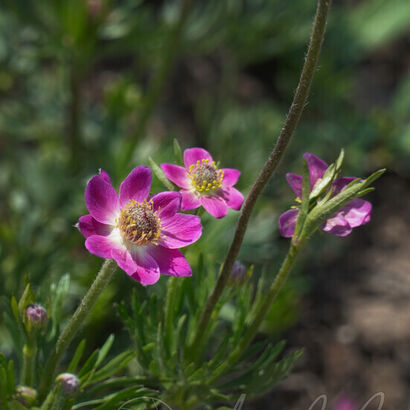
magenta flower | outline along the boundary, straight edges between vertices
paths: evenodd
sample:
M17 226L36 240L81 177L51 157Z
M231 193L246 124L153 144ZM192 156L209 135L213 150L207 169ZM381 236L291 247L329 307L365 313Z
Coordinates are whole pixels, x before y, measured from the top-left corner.
M192 276L191 268L184 256L178 249L193 243L201 236L202 229L199 217L177 213L180 209L181 195L176 192L164 192L148 197L152 180L152 174L150 169L141 165L133 169L121 184L118 197L107 173L101 170L99 175L94 176L88 183L85 193L85 202L90 214L80 217L78 224L79 229L86 239L85 245L89 252L100 257L115 260L120 268L124 270L127 274L144 285L155 284L159 279L160 273L175 276Z
M372 206L370 202L360 199L354 199L342 208L332 217L328 219L322 226L322 230L331 234L344 237L350 234L355 227L365 224L370 221ZM310 153L305 153L304 156L308 165L310 178L311 192L324 175L328 166L323 160ZM279 218L279 230L282 236L287 237L292 237L294 232L297 219L299 212L299 208L293 208L283 213ZM287 173L286 178L290 186L297 196L297 201L300 201L302 190L302 176L290 173ZM344 177L335 180L332 184L332 196L339 193L352 181L356 179L352 177Z
M222 169L218 169L210 154L205 150L201 148L192 148L184 150L184 160L185 168L177 165L169 164L161 164L161 167L168 179L169 179L181 188L182 201L181 206L182 210L190 210L198 208L202 205L210 214L216 218L221 218L227 215L228 208L240 210L243 200L243 196L238 190L233 187L239 179L240 174L240 170L226 168Z

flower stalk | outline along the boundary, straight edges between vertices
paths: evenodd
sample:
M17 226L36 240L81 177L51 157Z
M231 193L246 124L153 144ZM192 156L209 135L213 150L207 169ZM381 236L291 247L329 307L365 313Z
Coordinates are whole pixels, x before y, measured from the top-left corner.
M233 240L226 256L221 272L214 289L207 301L194 336L188 349L188 358L195 360L201 345L201 340L217 303L220 298L229 278L229 274L239 253L251 214L258 198L267 184L278 165L287 147L299 121L309 93L322 46L331 0L319 0L317 6L312 32L305 60L297 88L289 111L283 127L272 152L253 185L242 210L238 221Z
M100 295L111 280L116 270L116 263L112 260L106 260L103 264L97 276L72 317L58 339L55 348L46 365L43 382L40 391L41 397L48 390L56 370L56 368L62 356L77 333Z

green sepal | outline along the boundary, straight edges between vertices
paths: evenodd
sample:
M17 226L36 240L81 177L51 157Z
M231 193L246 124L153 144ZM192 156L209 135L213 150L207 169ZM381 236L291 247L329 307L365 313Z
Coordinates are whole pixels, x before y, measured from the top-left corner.
M164 173L158 164L150 157L149 158L149 162L153 172L155 175L159 180L167 189L171 191L175 191L176 189L175 185L169 180L166 177Z
M173 149L176 162L180 165L182 165L184 164L182 151L179 143L177 139L175 138L174 137L173 144Z
M302 186L302 193L301 204L297 220L293 237L296 241L302 229L306 218L308 213L310 200L310 177L308 165L305 159L303 163Z
M306 238L310 237L318 228L325 221L353 199L364 195L368 192L367 187L384 173L386 169L381 169L372 174L365 180L356 179L349 183L343 191L331 198L325 202L322 201L315 206L306 218L306 222L301 235Z
M340 173L344 157L344 150L342 149L337 160L328 167L324 174L322 178L318 180L313 188L312 192L310 194L310 199L312 200L317 198L323 194L328 188L333 181L337 178Z

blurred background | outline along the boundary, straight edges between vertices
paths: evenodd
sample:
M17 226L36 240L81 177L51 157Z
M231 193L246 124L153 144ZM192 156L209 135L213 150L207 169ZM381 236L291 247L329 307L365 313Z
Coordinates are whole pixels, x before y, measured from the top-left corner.
M102 262L86 252L81 234L73 227L79 216L87 213L83 198L86 182L101 167L109 173L116 187L134 166L148 163L149 155L158 163L173 162L172 143L176 137L182 147L205 146L222 165L243 171L238 187L246 194L272 148L279 133L299 78L316 4L310 0L216 0L202 1L120 0L3 0L0 9L0 292L3 304L13 295L21 295L27 276L45 302L51 285L67 273L71 275L70 298L62 302L66 313L72 312ZM318 235L309 243L290 280L263 326L265 337L288 340L288 349L305 346L306 350L291 376L266 397L246 403L245 408L307 409L319 394L328 394L330 409L337 400L352 400L358 410L375 392L385 392L385 409L407 409L410 403L410 198L409 181L410 161L410 5L408 0L334 0L324 47L310 97L298 129L277 173L258 202L241 254L242 263L255 265L255 278L264 271L274 275L289 243L278 235L277 218L293 201L293 195L284 178L285 172L301 172L301 155L307 150L332 163L343 146L346 152L345 175L365 176L383 166L389 171L376 185L377 190L367 198L375 205L371 223L354 231L347 239ZM129 298L132 286L140 286L118 271L118 277L100 301L84 334L92 349L113 332L118 335L118 350L130 340L111 304ZM238 214L233 211L221 222L204 217L204 237L186 253L192 261L203 251L209 264L219 264L230 241ZM0 348L6 353L11 352L11 340L4 323L0 322ZM167 281L166 276L151 292L161 292ZM157 180L152 192L163 189Z

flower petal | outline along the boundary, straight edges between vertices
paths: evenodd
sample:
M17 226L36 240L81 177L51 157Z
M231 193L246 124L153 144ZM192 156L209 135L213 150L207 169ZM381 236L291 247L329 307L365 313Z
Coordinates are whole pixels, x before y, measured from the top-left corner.
M352 228L357 227L366 223L370 221L370 217L372 208L372 204L369 202L362 199L354 199L345 206L339 211Z
M293 236L296 224L297 218L299 213L299 209L291 209L287 211L280 215L278 222L280 234L284 237L288 238Z
M99 222L109 224L113 224L116 216L119 211L119 201L115 190L110 183L106 182L102 176L98 175L92 178L87 185L85 192L85 200L87 208L91 215Z
M111 184L111 181L109 176L108 173L101 168L99 170L99 174L104 180L110 184Z
M149 254L147 249L142 249L137 252L132 254L132 257L136 263L138 269L130 276L134 279L140 282L143 286L155 284L159 280L160 276L160 270L158 265L154 258Z
M232 187L230 187L224 189L224 198L229 208L231 208L235 210L240 210L241 207L243 202L244 198L241 192L236 189Z
M300 199L302 198L302 179L303 179L301 175L299 175L291 173L287 173L286 175L286 179L291 188Z
M346 186L351 182L358 178L352 177L341 177L343 178L339 178L334 181L333 182L333 195L336 195L342 191L343 191Z
M311 190L314 186L319 178L322 178L324 174L328 167L327 163L313 154L309 153L305 153L303 156L307 162L309 170L310 178Z
M158 265L161 274L170 275L180 277L192 276L192 270L188 262L184 256L179 250L175 249L168 249L161 246L150 247L149 251L150 255L154 258Z
M333 235L344 237L348 235L352 232L352 228L348 222L343 216L340 212L335 216L331 218L330 218L323 224L322 228L324 231L329 233Z
M198 161L202 161L202 159L208 159L211 163L213 160L211 156L205 149L199 148L189 148L191 149L186 149L184 152L184 163L186 168L190 168L188 167L192 164L194 164Z
M219 218L225 217L228 211L228 206L224 199L221 198L217 196L204 196L200 198L202 206L206 209L206 211L216 218Z
M198 240L202 233L202 228L199 216L184 214L175 214L172 218L162 221L160 243L164 247L172 249L183 247L189 245Z
M189 189L191 185L190 180L188 177L186 169L180 166L171 164L163 163L162 165L161 163L161 168L167 178L180 187Z
M134 168L121 184L120 189L120 203L121 207L125 206L129 200L134 200L138 202L143 202L148 196L151 187L152 179L152 175L151 171L148 167L142 166Z
M76 226L78 228L85 238L88 238L89 236L96 235L106 236L110 234L114 226L100 223L90 215L85 215L80 217L78 222Z
M182 199L181 205L181 209L185 211L186 210L190 210L195 209L201 206L201 201L199 196L192 192L187 190L182 190L180 191Z
M124 271L130 276L132 276L137 270L137 264L132 257L132 256L129 250L124 246L123 248L115 248L111 250L111 258L115 260L120 268Z
M153 211L159 211L159 215L160 219L165 219L169 218L173 216L180 210L181 200L181 193L173 191L163 192L155 195L150 198L153 202Z
M89 252L97 256L108 259L112 257L110 252L114 249L122 248L115 240L113 240L112 236L107 236L93 235L88 237L85 242L85 246Z
M241 172L236 169L224 168L220 170L224 172L224 175L222 183L223 186L230 187L234 186L237 182L241 174Z

